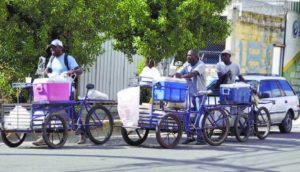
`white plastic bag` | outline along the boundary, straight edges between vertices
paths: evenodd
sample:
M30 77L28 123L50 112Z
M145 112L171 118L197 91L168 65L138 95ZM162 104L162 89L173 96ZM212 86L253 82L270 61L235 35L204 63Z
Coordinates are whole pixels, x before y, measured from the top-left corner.
M90 90L88 93L87 97L91 99L97 99L104 100L108 100L108 95L97 90Z
M120 91L117 93L118 105L118 113L122 122L124 127L136 127L138 126L139 114L139 105L140 91L140 87L131 87Z

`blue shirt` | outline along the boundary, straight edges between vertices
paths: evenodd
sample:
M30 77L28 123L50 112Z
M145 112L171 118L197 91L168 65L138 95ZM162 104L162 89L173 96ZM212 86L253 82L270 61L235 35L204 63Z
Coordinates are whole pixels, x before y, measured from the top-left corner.
M65 64L64 59L65 53L64 53L59 56L60 57L51 56L49 61L47 65L47 68L52 68L52 73L55 74L59 75L64 72L68 71L67 66ZM73 56L69 55L67 57L69 69L72 70L77 67L79 66ZM52 59L53 57L53 61Z

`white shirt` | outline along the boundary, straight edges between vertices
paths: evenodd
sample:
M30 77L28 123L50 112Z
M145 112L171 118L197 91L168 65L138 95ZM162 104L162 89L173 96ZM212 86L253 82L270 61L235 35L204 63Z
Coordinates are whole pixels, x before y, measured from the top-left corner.
M196 71L200 74L188 80L188 82L190 89L190 95L195 96L200 91L204 91L206 90L205 71L205 64L200 60L193 66L187 62L183 65L181 69L178 70L178 73L181 73L182 75L187 74L193 71Z
M225 65L224 71L226 71L226 73L230 71L229 75L228 76L227 84L235 83L236 79L240 74L240 69L239 65L235 64L236 63L232 63L229 65Z

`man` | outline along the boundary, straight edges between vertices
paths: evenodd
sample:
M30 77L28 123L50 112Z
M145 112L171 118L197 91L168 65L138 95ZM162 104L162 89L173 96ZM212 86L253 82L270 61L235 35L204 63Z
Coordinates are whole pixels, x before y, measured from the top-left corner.
M236 64L231 62L231 59L230 59L232 55L231 51L227 50L223 50L221 54L221 62L216 65L216 69L218 76L220 85L221 84L230 84L235 82L237 77L238 77L240 81L244 81L244 79L240 73L240 69L239 65Z
M78 75L82 74L82 71L80 67L72 56L64 53L64 50L63 45L61 41L57 39L56 39L51 42L50 47L51 52L52 56L50 58L45 71L45 74L49 76L50 75L59 75L65 72L66 72L68 76L71 76L75 74ZM86 138L84 132L79 129L81 133L80 132L81 135L80 140L76 143L81 144L82 144L86 142ZM39 146L39 145L43 145L45 144L43 138L39 138L37 141L33 142L33 144ZM79 117L75 116L75 119Z
M66 66L65 61L65 55L62 42L60 40L56 39L51 42L50 47L51 52L52 56L50 58L46 68L45 73L48 75L50 73L59 75L64 72L68 72L66 73L70 76L74 74L78 75L82 74L82 71L80 67L77 63L75 59L71 55L67 55L68 66Z
M189 88L190 96L192 99L192 103L194 107L194 110L200 111L199 112L196 116L195 122L194 122L196 129L197 139L197 143L195 144L205 144L203 140L202 135L200 121L202 114L202 108L201 110L198 103L202 101L202 97L200 97L196 98L197 95L199 91L204 91L206 90L205 77L205 64L200 60L198 55L196 51L194 50L189 50L187 54L187 61L183 66L175 75L178 78L183 78L187 79ZM195 140L194 136L193 138L193 133L187 133L188 139L181 144L187 144Z

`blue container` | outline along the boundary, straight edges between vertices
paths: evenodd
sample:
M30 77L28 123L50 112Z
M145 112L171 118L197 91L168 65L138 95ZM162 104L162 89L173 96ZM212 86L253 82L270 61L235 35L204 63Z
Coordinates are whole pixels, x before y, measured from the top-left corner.
M153 100L156 101L160 101L179 102L185 102L187 91L187 84L185 80L172 78L163 78L158 81L154 81L153 84Z
M251 101L251 93L250 86L249 84L239 83L235 83L233 84L224 84L220 86L220 104L241 104L250 103Z

